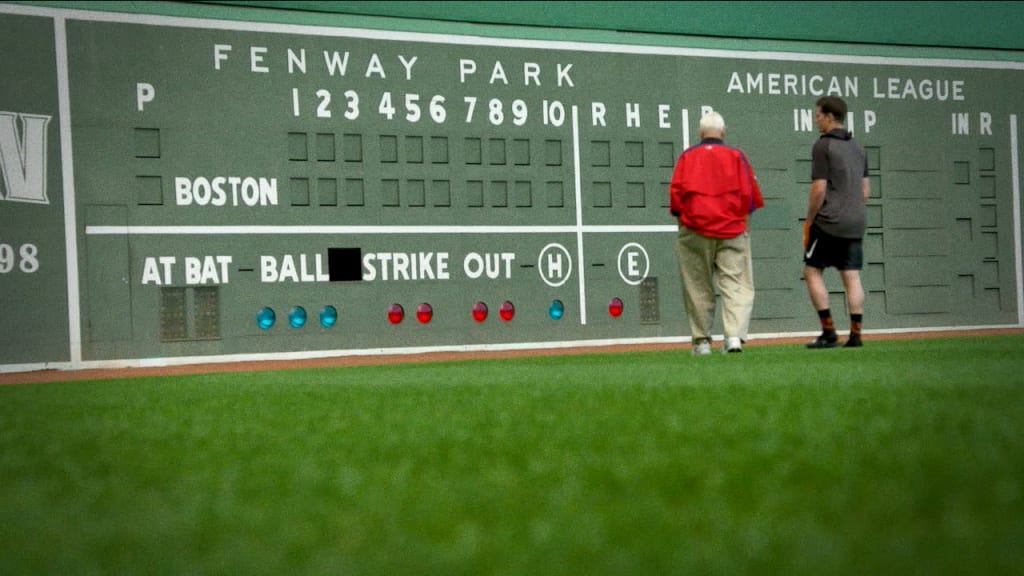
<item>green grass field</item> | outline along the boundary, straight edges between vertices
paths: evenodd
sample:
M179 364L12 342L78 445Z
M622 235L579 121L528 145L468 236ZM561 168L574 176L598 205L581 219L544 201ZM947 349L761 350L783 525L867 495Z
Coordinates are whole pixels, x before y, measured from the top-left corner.
M0 574L618 574L923 574L1024 574L1024 335L870 342L864 349L808 351L797 345L750 347L741 355L692 358L688 350L542 357L0 386Z

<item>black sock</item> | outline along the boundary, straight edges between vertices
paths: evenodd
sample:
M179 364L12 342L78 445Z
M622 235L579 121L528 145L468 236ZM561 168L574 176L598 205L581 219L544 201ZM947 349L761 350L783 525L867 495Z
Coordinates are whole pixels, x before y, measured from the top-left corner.
M851 322L850 325L850 335L859 337L861 333L862 323L862 314L851 314L850 317Z
M835 334L835 329L830 309L818 310L818 313L820 321L824 334L831 336Z

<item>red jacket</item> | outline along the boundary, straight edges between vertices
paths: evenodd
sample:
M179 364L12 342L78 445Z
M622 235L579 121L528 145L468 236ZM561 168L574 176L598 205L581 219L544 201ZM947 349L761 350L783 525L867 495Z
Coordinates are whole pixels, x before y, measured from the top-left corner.
M718 238L732 238L746 231L746 217L756 209L765 205L751 166L741 150L724 145L720 139L706 138L698 144L687 149L678 158L669 188L670 210L682 225L701 235Z

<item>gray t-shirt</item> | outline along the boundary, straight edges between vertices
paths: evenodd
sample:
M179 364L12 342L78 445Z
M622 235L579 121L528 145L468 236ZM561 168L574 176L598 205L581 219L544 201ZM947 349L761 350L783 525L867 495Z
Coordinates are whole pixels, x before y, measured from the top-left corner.
M868 176L868 171L865 153L859 144L853 139L852 134L844 129L834 129L822 135L813 145L811 179L827 179L825 199L817 214L814 223L825 232L833 236L845 238L863 238L866 226L865 208L862 190L862 178Z

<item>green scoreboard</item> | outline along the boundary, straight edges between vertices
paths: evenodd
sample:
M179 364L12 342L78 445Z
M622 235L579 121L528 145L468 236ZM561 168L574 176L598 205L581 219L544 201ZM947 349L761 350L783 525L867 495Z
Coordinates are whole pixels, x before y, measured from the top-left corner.
M708 107L723 113L728 126L726 142L748 153L767 204L751 218L756 296L752 329L754 336L812 332L817 328L801 276L801 228L809 190L814 100L823 95L840 95L852 108L847 123L867 150L871 183L864 274L867 329L889 330L1022 324L1018 126L1024 83L1020 62L796 53L729 49L532 39L522 30L508 38L80 11L0 5L0 170L0 370L451 350L561 347L579 344L684 341L688 334L674 249L676 225L667 208L667 184L679 152L696 142L696 122ZM835 273L826 273L838 317L846 312Z

